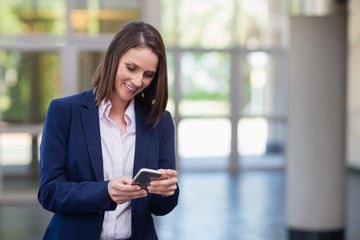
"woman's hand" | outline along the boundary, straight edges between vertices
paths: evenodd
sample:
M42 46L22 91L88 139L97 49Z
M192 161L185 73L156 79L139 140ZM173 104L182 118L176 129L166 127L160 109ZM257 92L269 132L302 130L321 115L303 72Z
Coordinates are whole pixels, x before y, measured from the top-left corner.
M154 180L150 182L150 186L147 187L148 192L154 194L158 194L164 196L170 196L174 194L177 188L177 181L178 183L177 176L177 171L170 169L159 169L159 170L162 174L160 179L158 180Z
M108 193L111 199L118 204L122 204L133 199L140 198L147 196L147 192L145 189L141 189L140 186L135 185L131 185L132 181L133 180L125 176L122 176L112 180L108 183Z

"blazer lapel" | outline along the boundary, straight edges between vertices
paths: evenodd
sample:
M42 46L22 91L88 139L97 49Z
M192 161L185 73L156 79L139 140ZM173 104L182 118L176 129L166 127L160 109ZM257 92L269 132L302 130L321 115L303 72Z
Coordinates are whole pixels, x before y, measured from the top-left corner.
M148 111L140 104L135 101L135 107L136 129L136 135L135 152L133 174L134 176L142 167L146 166L147 156L149 152L149 148L151 147L150 141L151 137L152 128L151 126L146 124L147 113Z
M98 108L95 103L95 98L91 91L89 91L83 104L86 108L80 111L83 125L83 128L90 157L97 181L104 181L101 145L100 129L99 124Z

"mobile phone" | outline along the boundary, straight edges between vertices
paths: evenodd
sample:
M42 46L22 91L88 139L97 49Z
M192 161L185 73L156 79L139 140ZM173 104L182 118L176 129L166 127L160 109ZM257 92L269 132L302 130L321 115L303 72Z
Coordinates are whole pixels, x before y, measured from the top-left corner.
M141 168L138 172L133 179L132 185L138 185L142 188L145 189L150 183L150 181L157 179L158 179L161 177L161 173L160 171L147 168Z

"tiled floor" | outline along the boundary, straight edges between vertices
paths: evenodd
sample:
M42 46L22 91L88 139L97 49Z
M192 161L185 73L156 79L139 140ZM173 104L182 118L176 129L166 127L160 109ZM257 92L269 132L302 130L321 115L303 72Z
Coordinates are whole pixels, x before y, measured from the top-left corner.
M181 195L178 207L166 217L156 218L156 224L160 240L190 240L195 239L220 240L224 239L257 240L282 240L286 239L284 190L285 186L285 174L281 171L246 171L234 176L224 173L181 173L179 181L181 186ZM0 205L0 239L6 240L41 239L42 234L51 215L38 205L21 205L11 204L9 205ZM360 240L360 174L351 172L348 176L347 240Z

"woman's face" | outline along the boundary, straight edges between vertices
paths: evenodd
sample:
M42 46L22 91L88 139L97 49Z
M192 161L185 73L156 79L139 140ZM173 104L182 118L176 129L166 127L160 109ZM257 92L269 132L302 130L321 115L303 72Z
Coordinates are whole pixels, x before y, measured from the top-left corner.
M149 86L154 77L155 76L158 64L158 59L157 55L152 52L149 48L132 48L125 53L120 60L117 70L116 77L115 87L115 91L112 97L112 100L119 101L128 102L135 97L135 95L139 93Z

